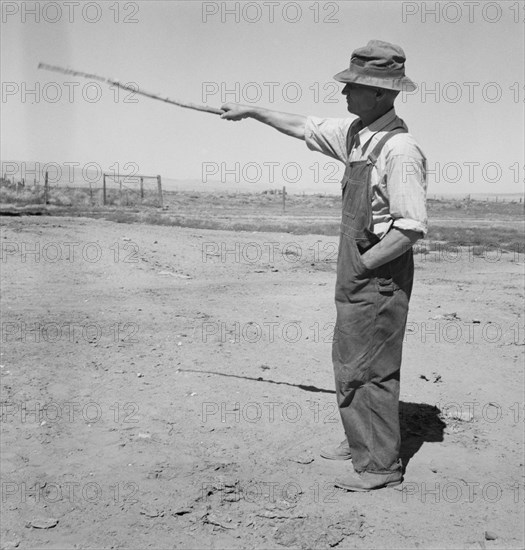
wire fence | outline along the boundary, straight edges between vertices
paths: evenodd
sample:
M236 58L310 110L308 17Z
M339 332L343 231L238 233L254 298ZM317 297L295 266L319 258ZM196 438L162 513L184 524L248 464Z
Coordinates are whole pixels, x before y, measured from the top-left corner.
M167 178L163 179L158 175L138 175L138 165L131 163L120 166L117 162L111 167L117 170L103 170L97 163L90 163L80 168L69 164L3 161L0 181L0 202L70 205L78 204L82 206L141 206L163 207L166 194L178 193L186 191L200 192L210 195L215 192L228 192L224 185L218 185L216 189L210 184L200 186ZM498 203L525 203L524 195L519 193L486 194L476 193L462 194L432 193L429 188L428 199L434 201L455 201L463 203L477 202ZM311 187L306 191L285 189L269 185L266 189L254 190L253 186L247 183L245 188L236 186L235 190L229 189L237 194L269 194L282 195L284 211L287 195L298 195L338 196L340 191L329 193L319 188L319 192L313 192Z
M162 180L160 175L154 176L141 175L133 176L122 174L104 173L102 177L102 201L103 205L107 205L110 201L118 198L118 204L122 206L147 203L155 206L162 207L163 203Z
M92 173L70 173L66 176L45 170L42 174L35 172L32 179L4 174L0 179L0 202L7 203L56 205L61 206L93 206L138 207L142 206L163 207L162 179L160 175L143 175L135 174L131 175L112 172Z
M500 195L496 194L485 195L481 194L450 195L428 194L426 199L438 201L447 201L454 200L466 202L474 201L483 202L514 202L523 203L525 197L512 194L504 194Z

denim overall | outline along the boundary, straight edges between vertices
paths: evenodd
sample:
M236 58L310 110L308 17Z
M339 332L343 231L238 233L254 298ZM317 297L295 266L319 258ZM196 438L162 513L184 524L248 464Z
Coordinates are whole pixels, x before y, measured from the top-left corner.
M373 270L368 270L361 261L361 254L380 240L373 232L371 172L386 141L395 134L407 131L405 127L398 127L385 134L365 160L348 163L343 177L342 220L340 233L335 300L337 315L332 351L338 405L356 472L389 473L402 469L400 461L399 389L402 346L413 279L413 257L411 248L397 258ZM350 154L354 138L349 133L347 147Z

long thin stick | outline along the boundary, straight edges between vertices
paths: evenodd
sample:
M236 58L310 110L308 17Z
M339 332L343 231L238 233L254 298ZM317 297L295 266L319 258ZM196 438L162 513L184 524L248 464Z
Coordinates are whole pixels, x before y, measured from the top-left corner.
M83 72L56 66L49 65L44 63L39 63L38 68L69 75L75 76L107 83L125 90L158 100L181 107L219 115L223 113L224 111L220 109L178 100L174 100L167 97L162 97L153 93L126 85L114 80L93 74Z

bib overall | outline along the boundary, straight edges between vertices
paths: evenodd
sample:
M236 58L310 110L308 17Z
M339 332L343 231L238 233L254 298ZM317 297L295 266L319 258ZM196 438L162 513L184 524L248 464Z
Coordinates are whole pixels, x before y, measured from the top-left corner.
M342 218L340 233L335 300L337 316L332 351L338 406L352 455L353 465L357 472L385 473L400 469L399 383L403 340L413 279L413 257L411 248L399 257L373 270L367 270L361 259L361 254L380 240L373 232L371 172L386 141L398 132L407 132L401 127L386 133L365 160L347 163L343 179ZM349 153L353 146L349 143Z

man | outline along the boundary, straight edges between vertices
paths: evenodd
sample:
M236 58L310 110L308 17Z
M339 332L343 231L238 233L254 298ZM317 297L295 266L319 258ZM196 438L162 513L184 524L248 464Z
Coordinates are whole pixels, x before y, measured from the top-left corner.
M348 112L360 117L352 122L348 119L321 119L277 112L260 108L229 103L224 105L221 117L227 120L254 118L286 134L305 140L309 148L345 162L346 168L342 182L343 206L338 257L335 299L337 314L332 353L338 403L346 438L339 446L322 450L321 457L337 460L352 459L355 471L336 480L335 485L353 491L366 491L400 484L404 478L400 461L399 388L402 345L413 279L412 245L427 232L425 158L403 121L395 114L394 101L400 91L412 91L417 87L405 74L405 56L401 47L373 39L364 47L353 51L349 68L333 77L345 85L341 93L346 96Z

